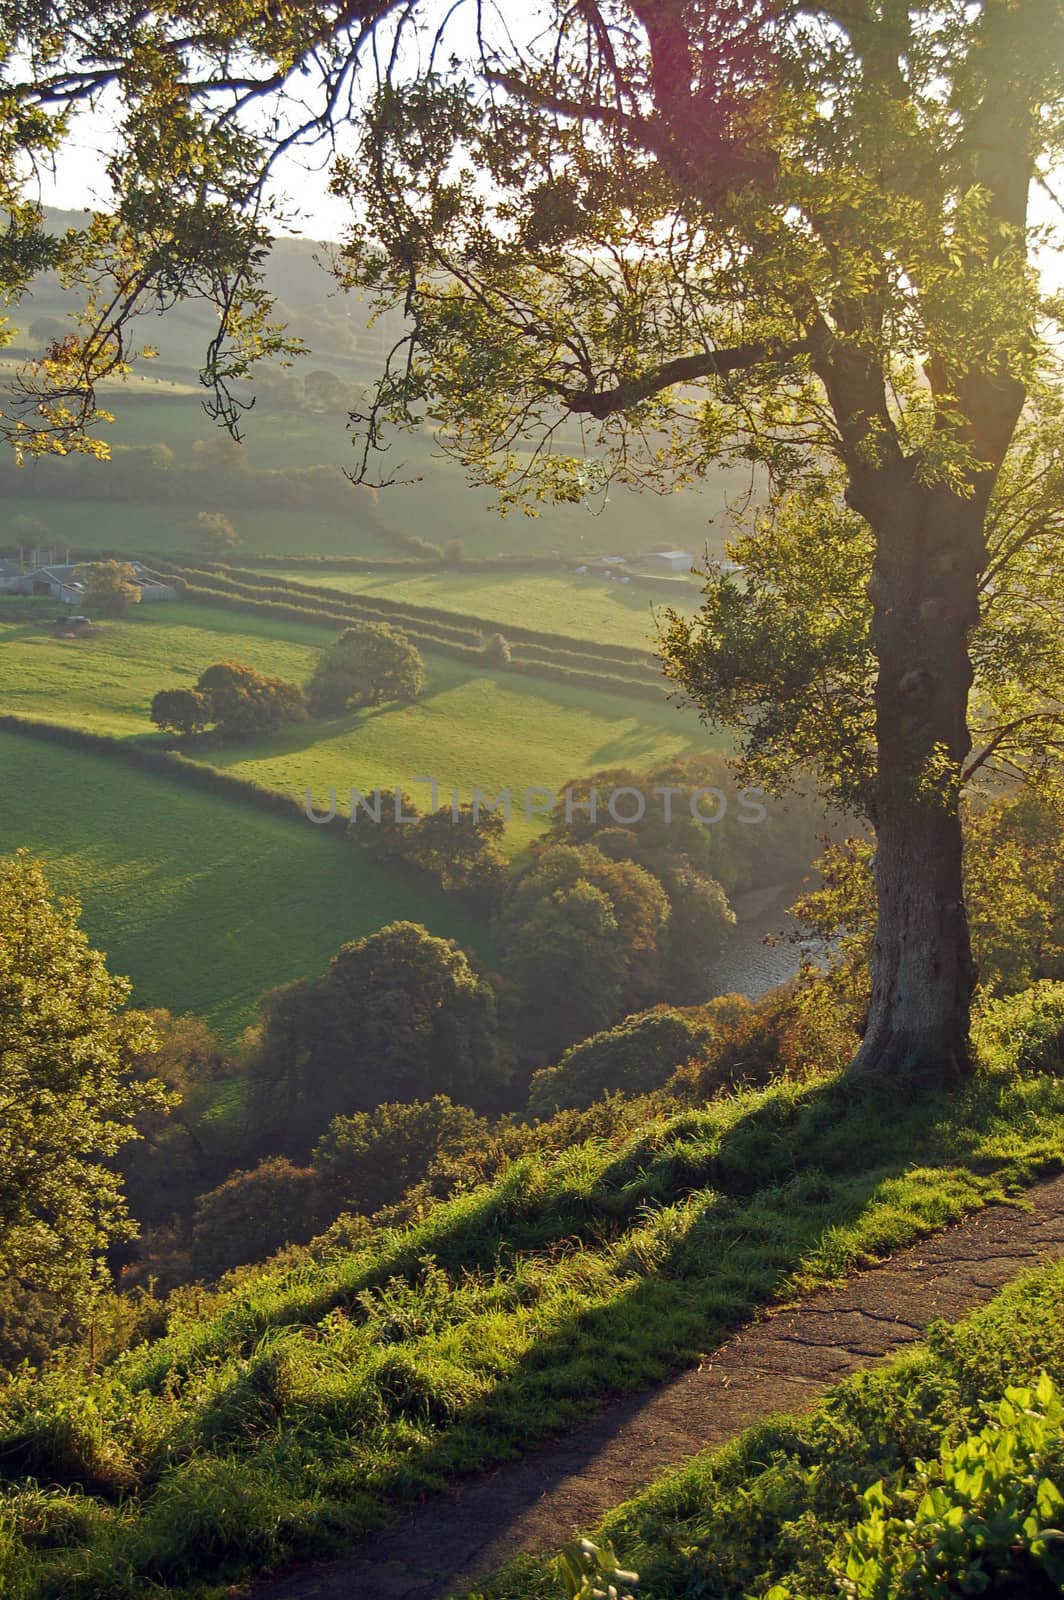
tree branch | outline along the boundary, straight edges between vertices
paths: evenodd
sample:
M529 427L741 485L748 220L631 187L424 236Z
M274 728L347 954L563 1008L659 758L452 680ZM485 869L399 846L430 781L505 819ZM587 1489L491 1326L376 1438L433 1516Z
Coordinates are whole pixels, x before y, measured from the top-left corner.
M609 390L571 390L557 384L555 391L571 413L589 415L601 420L616 412L626 410L668 387L709 377L722 377L734 371L746 371L760 365L791 360L811 349L808 339L787 343L781 341L753 343L677 358Z

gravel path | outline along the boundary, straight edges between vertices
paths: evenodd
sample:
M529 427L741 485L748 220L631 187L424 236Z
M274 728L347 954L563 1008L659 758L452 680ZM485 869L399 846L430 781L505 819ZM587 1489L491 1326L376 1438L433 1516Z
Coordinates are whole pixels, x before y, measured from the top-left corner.
M303 1569L240 1591L255 1600L446 1600L520 1551L545 1554L594 1524L604 1512L694 1454L720 1446L761 1417L811 1405L837 1380L914 1342L933 1318L957 1319L1038 1261L1064 1256L1064 1174L1029 1190L1033 1212L994 1205L836 1286L815 1292L792 1308L765 1313L699 1364L649 1391L609 1405L597 1418L520 1460L467 1483L450 1496L418 1504L391 1528L368 1539L348 1558Z

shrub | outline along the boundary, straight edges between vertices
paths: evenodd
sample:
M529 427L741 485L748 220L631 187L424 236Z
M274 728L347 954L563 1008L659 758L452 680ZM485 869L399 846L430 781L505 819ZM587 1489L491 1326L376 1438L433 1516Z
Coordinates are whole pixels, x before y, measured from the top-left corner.
M615 1027L596 1034L569 1048L557 1064L537 1071L531 1081L528 1111L543 1119L564 1108L584 1109L607 1093L640 1094L662 1086L676 1069L700 1054L712 1030L700 1014L660 1007L629 1017Z
M347 1209L369 1215L400 1198L409 1187L423 1179L432 1163L441 1156L456 1154L483 1137L488 1124L467 1107L454 1104L447 1096L437 1095L426 1101L384 1103L373 1110L335 1118L315 1147L311 1162L337 1211Z
M199 549L208 556L220 556L240 545L240 537L231 520L222 513L202 511L198 514L192 529Z
M0 1282L0 1373L12 1373L24 1360L34 1367L41 1367L63 1347L72 1343L79 1332L79 1319L67 1298L43 1292L13 1277L5 1277Z
M611 1544L607 1541L592 1542L587 1539L581 1539L563 1549L556 1563L566 1600L635 1600L631 1590L638 1584L638 1574L621 1567Z
M723 995L702 1008L707 1025L707 1041L699 1058L679 1068L665 1086L667 1094L691 1104L701 1104L726 1088L741 1084L762 1085L779 1076L800 1080L838 1069L852 1054L858 1041L823 985L802 989L790 984L753 1002L738 995Z
M136 571L129 563L113 561L97 561L76 569L75 577L83 586L84 602L87 609L97 614L108 617L121 617L130 604L140 603L141 592L135 581Z
M978 1017L974 1030L975 1049L987 1065L996 1070L1010 1070L1022 1073L1043 1072L1059 1075L1064 1069L1064 983L1042 981L1023 992L994 1001Z
M1064 1587L1064 1495L1064 1407L1049 1376L1043 1373L1034 1388L1009 1387L996 1409L994 1421L955 1446L944 1444L937 1461L917 1461L899 1486L882 1479L865 1492L866 1517L846 1538L845 1587L856 1600L921 1600L928 1595L1003 1593L1025 1600L1058 1595Z
M297 1167L283 1157L267 1159L249 1171L237 1172L198 1200L192 1234L193 1265L198 1274L215 1277L242 1263L263 1260L288 1243L303 1243L312 1238L320 1222L318 1179L313 1169Z
M490 665L505 666L510 664L512 657L511 647L503 634L497 632L490 635L484 642L481 652L484 661Z

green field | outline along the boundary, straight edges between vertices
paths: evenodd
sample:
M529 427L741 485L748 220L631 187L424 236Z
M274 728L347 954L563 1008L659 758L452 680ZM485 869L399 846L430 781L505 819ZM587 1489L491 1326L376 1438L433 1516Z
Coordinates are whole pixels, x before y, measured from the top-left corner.
M197 441L215 442L224 437L203 411L191 372L191 382L162 383L149 376L112 387L102 398L115 417L97 431L115 448L115 460L94 465L100 476L100 498L59 493L56 486L68 463L30 461L6 492L0 520L0 545L23 542L13 524L17 516L30 516L44 525L46 539L81 549L116 548L135 552L188 550L194 543L189 527L200 510L223 510L235 524L246 553L309 555L404 555L390 534L415 535L439 545L460 538L472 555L558 554L560 560L619 550L631 553L649 550L662 541L699 553L708 541L718 551L727 525L726 497L742 488L738 481L719 474L697 487L663 497L615 488L605 504L544 506L535 517L497 515L487 491L470 487L461 468L441 453L433 438L421 433L398 437L373 471L398 480L371 497L352 486L347 504L317 509L274 509L269 500L253 493L255 472L329 465L352 472L359 462L343 415L253 409L242 424L249 489L246 506L228 496L224 505L203 504L193 481L161 499L110 497L106 473L120 475L120 447L166 444L175 454L178 472L190 462Z
M57 639L41 624L0 624L0 697L4 710L125 737L152 734L148 713L152 697L160 687L190 686L208 664L236 658L265 672L301 681L330 637L327 631L310 627L270 622L216 610L164 604L132 611L127 619L100 624L98 633L82 639Z
M426 654L427 685L419 701L294 726L251 745L199 747L199 759L301 798L310 787L322 804L329 790L407 787L422 810L428 807L429 789L412 785L416 777L434 775L446 792L454 785L467 800L475 785L491 795L509 785L519 797L529 785L558 789L570 778L609 765L647 766L672 754L707 748L713 741L691 710L570 687L564 683L471 668L450 658ZM156 689L191 683L210 662L233 658L295 681L305 680L316 654L332 637L326 630L205 608L165 605L103 627L95 638L59 641L39 626L0 625L0 692L3 709L127 738L151 734L147 708ZM542 825L516 814L507 838L511 850L521 849Z
M61 561L67 546L77 551L114 550L147 559L154 553L169 554L194 548L195 532L189 528L201 506L172 507L164 504L116 503L43 497L8 500L0 520L0 545L12 546L21 542L12 527L16 515L34 516L47 530L50 546ZM301 550L335 556L351 556L396 559L404 554L359 519L355 508L349 520L328 512L256 509L247 511L233 510L227 512L244 543L237 556L251 553L285 555ZM107 472L107 463L100 463L99 471Z
M6 733L0 742L0 852L24 845L45 858L57 888L83 896L90 935L135 982L139 1002L201 1012L228 1038L250 1021L259 993L274 984L321 968L341 942L405 916L483 952L486 943L472 916L420 881L381 867L335 838L95 757ZM519 853L543 824L522 815L525 786L559 789L572 777L605 765L644 765L710 743L694 713L502 672L478 671L446 657L429 655L427 687L420 701L296 726L252 744L194 749L198 759L301 798L309 788L321 807L334 787L343 808L348 790L405 787L426 810L430 791L412 780L430 775L470 799L474 785L492 795L509 786L515 795L507 848ZM41 624L0 624L0 708L122 739L154 738L146 712L157 688L191 683L210 662L233 658L296 681L304 680L329 631L204 608L164 605L106 625L84 640L58 640Z
M23 845L44 861L54 890L78 895L84 904L84 925L93 943L106 951L111 970L133 978L135 1003L203 1014L224 1039L233 1040L254 1017L259 995L277 983L321 972L342 942L364 935L391 920L412 918L490 959L493 951L477 921L458 903L417 879L379 866L341 838L183 787L99 757L0 732L0 855Z
M694 587L677 581L675 598L667 592L612 582L590 574L582 576L567 573L431 572L408 574L340 574L293 568L282 573L269 574L355 593L363 593L476 616L505 628L513 625L605 643L651 649L656 633L654 615L669 606L688 614L697 609L698 594Z

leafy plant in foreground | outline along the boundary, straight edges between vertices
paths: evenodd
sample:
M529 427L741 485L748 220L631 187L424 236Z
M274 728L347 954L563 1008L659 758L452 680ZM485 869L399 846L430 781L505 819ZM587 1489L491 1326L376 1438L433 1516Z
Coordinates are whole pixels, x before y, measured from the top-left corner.
M864 1493L868 1514L847 1539L843 1592L857 1600L916 1600L928 1594L979 1594L989 1591L1027 1597L1056 1594L1064 1587L1064 1500L1059 1486L1064 1479L1064 1405L1050 1376L1043 1372L1034 1388L1009 1387L996 1408L996 1420L954 1446L944 1445L937 1461L918 1461L911 1479L893 1488L882 1479Z

